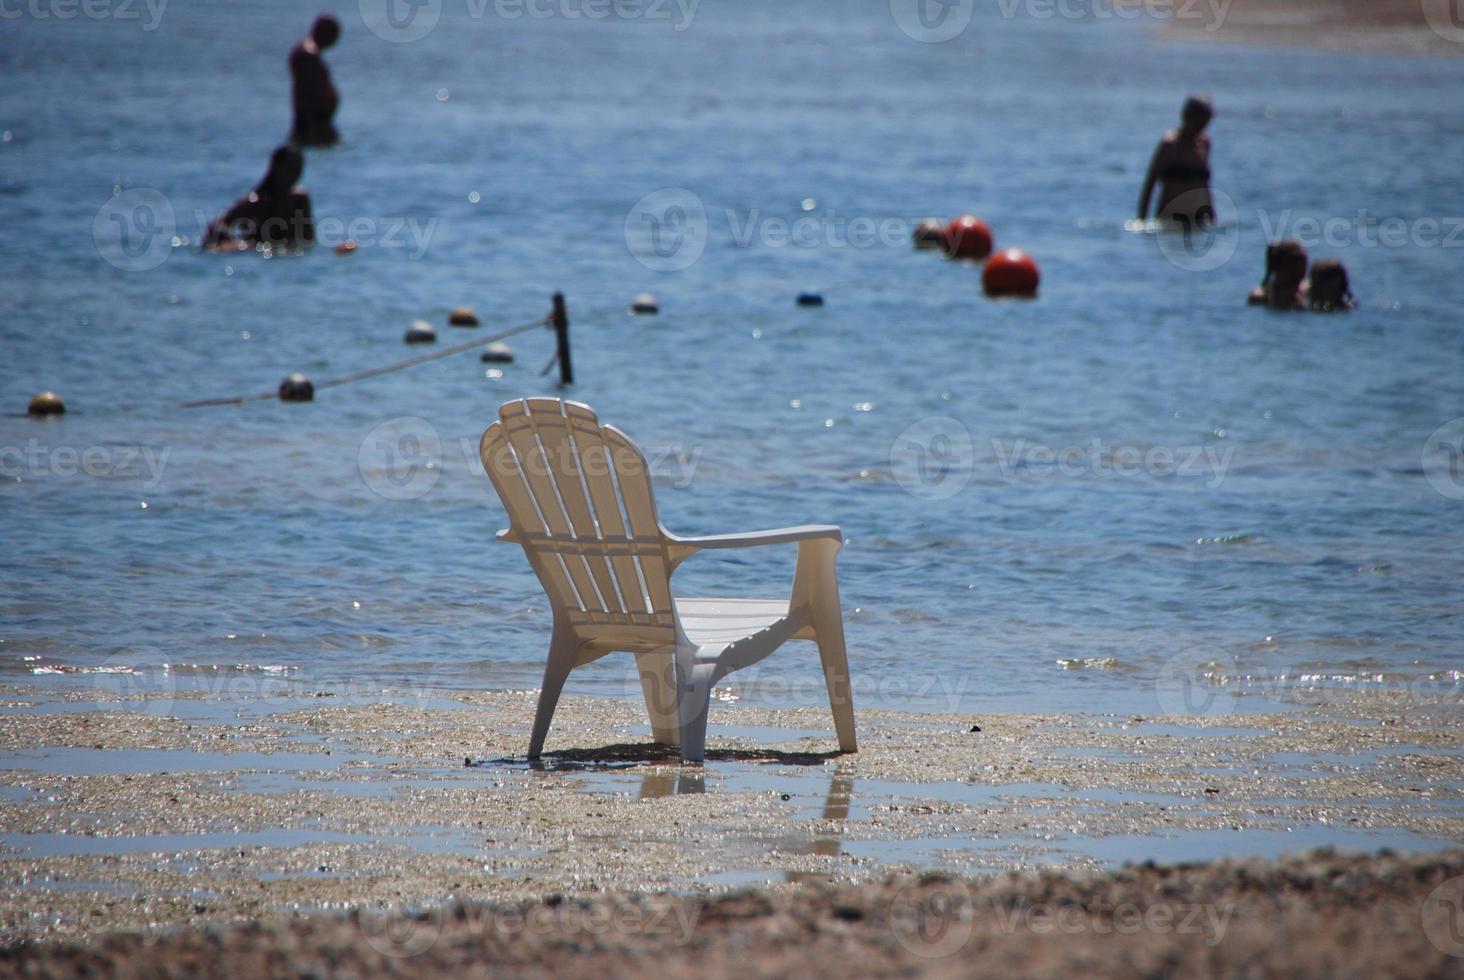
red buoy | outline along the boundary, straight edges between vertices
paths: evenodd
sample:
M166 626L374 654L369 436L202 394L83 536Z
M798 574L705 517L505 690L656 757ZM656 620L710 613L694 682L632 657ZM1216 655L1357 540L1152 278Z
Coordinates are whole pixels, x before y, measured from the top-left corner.
M944 249L950 257L962 259L984 260L992 253L993 239L990 229L985 222L971 214L963 214L951 220L945 230Z
M982 278L983 288L989 297L1011 297L1034 298L1037 294L1040 277L1039 269L1029 254L1019 248L1008 248L991 257L984 267Z

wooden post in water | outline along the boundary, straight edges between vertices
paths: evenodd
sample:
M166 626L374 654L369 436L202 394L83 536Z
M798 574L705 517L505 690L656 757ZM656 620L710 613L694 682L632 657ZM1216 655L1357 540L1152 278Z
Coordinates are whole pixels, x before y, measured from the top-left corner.
M552 324L556 334L558 360L561 386L573 384L573 373L568 335L569 323L563 294L557 291L552 298L553 303Z

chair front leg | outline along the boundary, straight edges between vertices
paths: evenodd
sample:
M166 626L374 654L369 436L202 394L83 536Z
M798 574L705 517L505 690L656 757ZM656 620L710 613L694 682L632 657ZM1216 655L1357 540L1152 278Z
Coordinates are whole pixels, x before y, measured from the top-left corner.
M640 677L648 717L654 741L660 744L674 746L679 745L679 724L674 649L670 646L636 654L636 666Z
M841 752L852 753L857 751L851 679L848 664L835 564L840 542L822 539L800 542L791 603L793 608L808 608L819 651L839 745Z
M532 729L528 753L528 759L536 759L540 757L554 711L565 681L575 664L580 643L571 628L556 619Z
M697 647L678 647L675 654L677 707L678 713L680 753L683 763L700 763L704 762L706 729L708 721L711 690L716 678L716 664L697 662Z

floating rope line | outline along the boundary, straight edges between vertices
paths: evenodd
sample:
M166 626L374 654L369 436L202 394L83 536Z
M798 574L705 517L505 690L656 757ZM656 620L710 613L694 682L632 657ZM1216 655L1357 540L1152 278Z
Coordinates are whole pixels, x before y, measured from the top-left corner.
M335 387L375 377L478 348L533 329L552 325L554 317L552 313L537 320L512 327L486 338L478 338L381 367L369 369L315 383L314 388L321 389ZM237 404L280 398L279 390L258 393L180 403L180 408L198 408Z

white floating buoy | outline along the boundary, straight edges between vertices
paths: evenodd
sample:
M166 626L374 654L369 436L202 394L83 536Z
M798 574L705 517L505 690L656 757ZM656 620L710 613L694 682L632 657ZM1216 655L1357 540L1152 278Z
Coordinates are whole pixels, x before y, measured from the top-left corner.
M511 363L515 359L511 349L507 344L497 340L487 345L480 356L481 363Z
M431 324L423 320L416 320L408 329L404 337L405 344L433 343L436 339L435 330Z
M630 308L632 313L640 315L658 314L658 302L652 293L641 293L634 298Z

